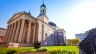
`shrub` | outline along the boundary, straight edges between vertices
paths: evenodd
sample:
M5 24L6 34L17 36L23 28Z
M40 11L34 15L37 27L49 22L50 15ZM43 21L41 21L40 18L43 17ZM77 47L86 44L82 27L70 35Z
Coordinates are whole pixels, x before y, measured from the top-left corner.
M18 53L16 52L18 51L9 49L7 53L7 54L11 54Z
M74 54L76 53L72 51L60 50L53 50L48 53L53 54Z
M34 48L37 49L38 49L42 46L40 46L40 42L36 41L34 44Z
M42 49L37 49L38 52L44 52L48 50L45 48L40 48Z
M45 48L42 49L43 53L44 52L48 50Z

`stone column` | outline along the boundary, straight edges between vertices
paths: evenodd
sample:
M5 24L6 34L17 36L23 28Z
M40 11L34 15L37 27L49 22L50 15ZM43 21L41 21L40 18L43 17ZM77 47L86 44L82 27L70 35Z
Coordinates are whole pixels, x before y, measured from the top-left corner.
M31 25L31 32L30 43L32 43L33 39L33 28L34 30L33 25Z
M17 42L19 33L20 27L20 20L16 23L19 25L16 25L17 27L14 39L14 42Z
M27 37L27 41L25 42L29 43L30 41L31 29L31 22L29 20L28 30Z
M38 31L39 27L39 25L40 24L36 23L36 29L35 38L36 40L34 41L38 41L38 33L39 29Z
M6 41L8 44L8 39L11 27L11 25L8 25L8 28L9 26L8 32L6 36L7 36Z
M33 32L33 44L35 41L35 32L36 24L34 24L34 25L33 29L34 27Z
M4 37L4 43L6 43L8 33L9 29L9 27L8 25L6 33Z
M25 43L26 41L26 23L25 21L24 30L23 37L22 38L22 42Z
M18 42L21 42L22 41L23 31L24 27L25 19L22 19L22 24L21 25L20 32L18 40Z
M15 36L13 35L15 35L16 27L16 23L15 21L14 26L12 34L11 41L9 42L13 42Z
M11 27L8 39L8 44L10 42L12 35L13 27L14 25L12 23Z

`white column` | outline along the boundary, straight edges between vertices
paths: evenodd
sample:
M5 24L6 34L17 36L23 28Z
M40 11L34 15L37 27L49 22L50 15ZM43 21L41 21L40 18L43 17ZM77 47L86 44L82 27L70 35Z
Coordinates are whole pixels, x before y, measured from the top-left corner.
M13 35L15 35L16 27L16 23L14 23L14 26L11 39L11 41L12 43L15 36Z
M35 41L35 34L36 24L34 22L34 25L33 29L34 27L33 32L33 44Z
M30 41L31 29L31 22L29 20L28 30L27 37L27 41L25 42L29 43Z
M24 30L23 37L22 38L22 42L25 43L25 42L26 38L25 40L26 36L26 30L27 26L26 28L26 23L25 21Z
M22 41L23 31L24 27L25 19L22 19L22 24L21 25L20 32L18 40L18 42L21 42Z
M32 25L31 26L31 35L30 40L31 44L33 40L33 29L34 29ZM32 24L33 24L33 23L32 22Z
M8 25L8 27L9 27L7 36L6 41L8 44L9 33L10 33L11 25Z
M11 26L11 27L8 39L8 44L10 42L12 34L13 27L13 23Z
M19 33L20 27L20 20L16 23L19 25L16 25L17 27L14 39L14 42L17 42Z

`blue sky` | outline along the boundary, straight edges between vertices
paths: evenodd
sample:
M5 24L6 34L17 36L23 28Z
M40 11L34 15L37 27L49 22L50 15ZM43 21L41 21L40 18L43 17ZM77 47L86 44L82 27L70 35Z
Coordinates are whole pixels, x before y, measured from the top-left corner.
M67 38L69 39L70 38L74 38L75 35L73 34L80 33L84 32L92 28L96 27L96 1L94 0L44 0L45 6L46 4L47 10L47 16L49 17L49 21L51 21L57 24L58 27L65 29ZM31 11L32 16L37 17L39 15L40 11L40 5L42 5L43 1L43 0L0 0L0 27L2 27L6 28L7 26L7 21L11 18L13 14L19 12L24 11L28 12L30 9Z

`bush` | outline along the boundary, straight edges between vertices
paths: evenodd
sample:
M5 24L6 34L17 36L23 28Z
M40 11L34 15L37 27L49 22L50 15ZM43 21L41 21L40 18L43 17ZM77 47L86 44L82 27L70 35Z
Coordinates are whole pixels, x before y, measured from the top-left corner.
M13 54L17 52L16 50L5 48L0 48L0 54Z
M7 53L7 54L11 54L18 53L16 52L18 51L9 49Z
M0 48L0 54L7 54L8 49L4 48Z
M59 50L53 50L48 53L53 54L75 54L75 52L71 51Z
M42 49L37 49L37 52L44 52L48 50L45 48L40 48Z
M40 42L36 41L34 44L34 49L38 49L42 46L40 46Z
M42 49L43 53L44 52L48 50L45 48Z

